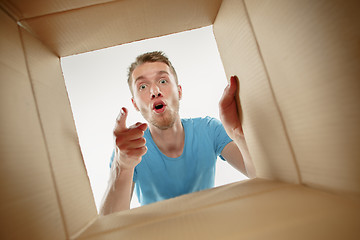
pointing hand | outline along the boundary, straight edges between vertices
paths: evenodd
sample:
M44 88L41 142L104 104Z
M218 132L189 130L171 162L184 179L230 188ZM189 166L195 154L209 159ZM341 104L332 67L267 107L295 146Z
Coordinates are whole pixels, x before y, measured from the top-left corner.
M126 123L128 112L126 108L122 108L120 113L116 121L116 124L113 132L115 140L116 145L115 150L114 162L118 162L120 169L134 169L136 165L140 163L143 155L146 153L147 149L145 145L146 140L143 136L144 132L147 128L147 123L137 123L127 128Z

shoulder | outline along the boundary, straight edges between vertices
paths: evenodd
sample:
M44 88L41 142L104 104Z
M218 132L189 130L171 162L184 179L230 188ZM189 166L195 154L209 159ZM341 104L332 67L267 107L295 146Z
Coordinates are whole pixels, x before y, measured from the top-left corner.
M199 134L203 136L203 137L207 136L212 139L216 135L216 131L217 132L223 128L223 127L220 121L215 118L207 116L206 117L184 119L182 119L182 123L186 134L192 133L196 135Z
M217 119L212 117L206 116L207 117L191 118L181 119L183 125L186 126L193 125L191 126L198 127L205 126L205 127L222 125L220 121Z

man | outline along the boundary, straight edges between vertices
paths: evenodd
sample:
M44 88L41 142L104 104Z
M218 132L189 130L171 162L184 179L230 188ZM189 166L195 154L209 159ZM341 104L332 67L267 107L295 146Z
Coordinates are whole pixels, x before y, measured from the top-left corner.
M116 146L113 159L109 184L100 213L104 215L130 208L130 202L135 184L139 201L143 205L184 194L209 188L214 185L215 162L218 155L250 178L255 177L255 171L248 152L238 114L235 98L237 86L236 77L232 77L219 103L221 122L212 118L181 119L179 115L179 102L182 96L182 89L178 82L176 71L166 56L161 52L150 52L139 56L129 69L128 83L132 96L132 102L136 110L140 111L148 123L137 123L128 128L126 127L127 109L123 107L117 120L114 132Z

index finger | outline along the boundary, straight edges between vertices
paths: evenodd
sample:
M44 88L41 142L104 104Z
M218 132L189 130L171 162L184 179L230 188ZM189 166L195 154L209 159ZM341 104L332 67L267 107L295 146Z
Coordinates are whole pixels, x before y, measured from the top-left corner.
M126 126L126 121L128 112L126 108L124 107L122 107L120 112L116 120L116 123L115 130L120 131L126 130L127 129Z

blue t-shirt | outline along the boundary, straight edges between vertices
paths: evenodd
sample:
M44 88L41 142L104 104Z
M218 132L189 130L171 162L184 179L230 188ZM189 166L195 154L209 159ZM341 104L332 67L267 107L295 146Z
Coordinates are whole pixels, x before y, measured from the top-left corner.
M210 188L214 186L215 168L217 158L220 154L225 146L231 141L219 120L208 117L203 118L185 119L181 120L185 133L185 142L182 156L175 158L168 157L161 152L153 141L149 128L145 131L144 136L146 140L147 152L142 158L142 161L135 167L133 180L135 183L135 191L141 205L148 204L162 200L171 198L185 194Z

